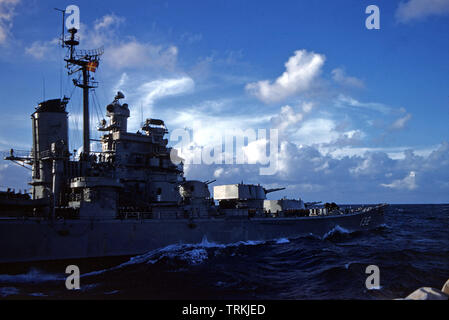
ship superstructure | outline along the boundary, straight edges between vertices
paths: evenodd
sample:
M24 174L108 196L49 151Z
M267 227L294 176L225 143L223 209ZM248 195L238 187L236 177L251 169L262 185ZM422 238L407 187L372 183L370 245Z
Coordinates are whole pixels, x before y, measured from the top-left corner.
M79 43L77 29L71 28L68 36L62 35L62 47L67 48L66 65L69 76L80 72L81 79L73 80L74 85L83 89L83 145L76 160L69 151L68 130L68 114L66 110L69 98L47 100L39 104L31 117L33 132L33 149L29 158L7 157L8 160L23 161L32 166L32 199L37 201L47 200L48 206L44 208L36 208L34 215L54 218L58 217L81 218L118 218L138 214L147 217L173 217L184 215L208 216L210 212L216 212L213 208L214 204L208 192L194 192L193 190L208 190L207 184L199 181L185 181L182 164L176 165L170 160L171 148L167 147L168 140L164 137L168 132L163 120L155 119L146 119L137 133L128 132L127 122L130 115L129 105L120 101L126 97L119 91L113 101L105 107L108 120L103 119L97 129L103 134L101 138L101 152L90 152L89 91L98 85L91 75L98 68L103 49L91 50L76 50ZM186 189L191 189L188 195Z

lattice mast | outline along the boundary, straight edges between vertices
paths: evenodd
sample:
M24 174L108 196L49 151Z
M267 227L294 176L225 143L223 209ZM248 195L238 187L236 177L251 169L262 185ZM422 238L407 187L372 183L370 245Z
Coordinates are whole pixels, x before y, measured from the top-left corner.
M81 80L73 79L74 85L83 89L83 153L81 157L83 159L88 159L90 152L90 135L89 112L89 89L98 87L98 83L90 76L90 72L95 72L97 67L99 66L100 58L104 51L103 48L92 50L77 50L76 48L79 44L79 37L75 34L79 31L75 28L68 30L69 35L65 35L63 25L61 40L62 48L69 48L65 60L69 76L79 72L81 73ZM63 14L63 22L64 20L64 12Z

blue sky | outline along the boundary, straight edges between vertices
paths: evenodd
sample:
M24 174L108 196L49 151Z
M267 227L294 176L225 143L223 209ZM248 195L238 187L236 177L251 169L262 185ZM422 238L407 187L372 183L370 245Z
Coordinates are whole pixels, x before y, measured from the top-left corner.
M259 176L258 165L186 165L186 176L191 179L217 179L218 183L259 182L271 187L287 186L286 191L276 196L301 197L307 201L418 203L433 202L448 202L449 198L449 40L449 0L364 1L182 1L45 1L0 0L0 92L2 97L0 125L0 150L31 149L31 124L29 117L38 101L72 94L72 86L63 68L64 49L58 48L56 39L60 34L61 17L53 8L63 8L73 3L81 9L81 47L89 49L105 46L105 53L96 77L100 84L91 103L93 124L104 116L104 106L111 101L117 89L123 91L131 108L130 128L136 131L142 117L164 118L170 130L187 127L196 131L192 144L197 148L214 145L225 130L235 128L247 129L276 128L280 133L280 168L274 176ZM0 165L0 185L24 188L29 172L2 161ZM70 145L74 149L81 145L80 93L77 88L68 107L71 116ZM380 8L380 30L365 29L366 8L371 3ZM258 150L255 145L244 150L257 158Z

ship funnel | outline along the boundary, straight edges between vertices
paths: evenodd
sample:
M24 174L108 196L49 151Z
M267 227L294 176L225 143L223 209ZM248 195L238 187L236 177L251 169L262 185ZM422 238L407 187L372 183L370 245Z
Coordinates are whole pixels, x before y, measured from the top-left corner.
M68 102L68 98L64 97L64 99L54 99L41 102L31 116L33 132L33 147L32 151L33 159L32 177L33 195L33 199L39 199L47 197L47 193L51 190L59 193L61 184L60 180L62 177L61 171L65 160L69 158L68 144L69 146L68 133L68 114L66 111L66 106ZM56 201L59 203L59 194ZM54 181L54 175L56 175L56 181Z

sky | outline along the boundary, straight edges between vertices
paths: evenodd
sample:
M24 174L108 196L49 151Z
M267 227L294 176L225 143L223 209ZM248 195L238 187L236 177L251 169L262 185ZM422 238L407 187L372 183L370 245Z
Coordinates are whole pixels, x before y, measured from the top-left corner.
M214 185L240 182L262 184L268 188L287 187L284 191L270 194L271 198L286 196L311 201L346 203L449 203L449 0L355 1L233 1L74 1L0 0L0 93L2 98L0 124L0 150L30 150L32 144L30 115L40 101L65 96L72 97L69 104L70 148L79 150L82 143L81 89L75 89L64 68L65 49L58 46L62 22L61 14L53 8L65 9L69 4L80 7L80 49L93 49L104 47L105 51L94 77L101 84L91 95L91 123L95 124L105 117L105 107L119 90L124 93L131 110L128 129L135 132L144 118L163 119L171 133L178 129L191 133L190 149L182 155L187 158L196 151L222 146L223 136L230 130L278 130L276 171L269 175L261 175L262 160L272 143L259 138L229 152L240 153L255 163L239 164L184 164L187 179L218 180ZM29 171L6 161L0 160L0 187L25 188L30 178ZM366 29L367 7L374 4L379 8L379 29ZM92 128L92 138L97 138L101 135Z

